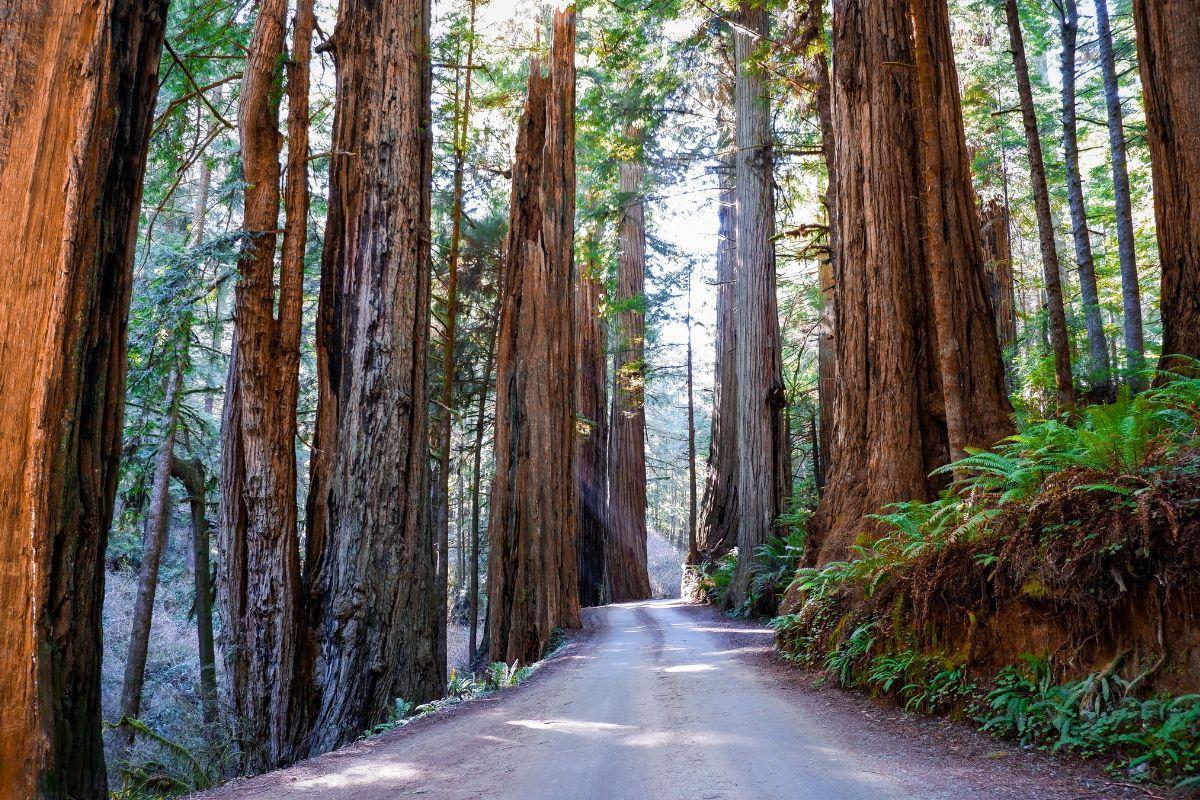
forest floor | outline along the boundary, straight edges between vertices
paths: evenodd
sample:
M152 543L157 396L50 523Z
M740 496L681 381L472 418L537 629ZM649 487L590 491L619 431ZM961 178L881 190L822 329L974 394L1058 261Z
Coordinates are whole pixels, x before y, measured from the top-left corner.
M238 782L203 796L208 800L311 798L318 800L380 800L394 797L607 800L771 800L832 800L970 798L1049 800L1171 796L1167 790L1129 785L1108 778L1097 766L1048 756L991 739L963 725L907 714L831 687L816 687L813 676L798 673L773 654L771 629L728 619L709 608L670 599L586 610L584 629L521 686L473 701L285 770Z

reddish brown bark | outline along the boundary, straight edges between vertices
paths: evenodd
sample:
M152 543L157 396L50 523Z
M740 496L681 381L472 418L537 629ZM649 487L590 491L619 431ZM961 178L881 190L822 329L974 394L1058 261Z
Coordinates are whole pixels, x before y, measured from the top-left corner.
M606 545L607 452L609 439L607 361L607 325L601 309L605 281L596 264L587 263L575 287L576 379L576 398L579 434L576 443L575 466L579 502L577 548L579 575L579 596L581 606L595 606L604 603L609 595L606 579L605 559Z
M716 272L717 284L714 381L710 444L697 540L699 561L715 561L733 548L737 541L737 428L736 424L737 390L735 362L736 322L734 314L736 283L736 193L731 159L727 159L719 178L723 182L718 211L718 237Z
M857 538L871 539L873 531L863 517L894 501L931 498L937 487L928 474L949 460L942 372L930 354L939 352L922 212L917 85L912 45L911 24L904 5L838 0L834 6L833 57L834 124L836 129L837 248L833 291L837 314L836 346L838 379L830 473L813 529L812 560L818 563L844 558ZM986 283L945 2L926 0L931 94L926 112L939 136L942 239L949 291L949 328L958 339L960 371L951 388L962 397L966 445L989 445L1011 431L1000 351L986 294Z
M4 305L0 313L0 595L7 610L0 622L0 790L11 797L100 799L107 796L101 735L99 675L104 552L117 480L124 394L126 328L132 255L166 4L163 0L113 0L85 5L55 2L8 2L0 19L0 208L0 246L7 259L0 281Z
M298 758L307 693L301 650L303 615L301 604L295 453L304 248L308 207L307 171L308 65L313 18L312 1L300 2L286 81L289 100L286 215L277 288L275 277L275 253L279 223L281 173L277 67L285 52L287 0L266 0L259 5L245 69L238 118L245 184L243 227L245 238L238 265L241 279L236 288L234 306L235 329L222 424L222 452L219 596L223 621L222 640L227 676L228 704L238 738L242 771L252 774L283 766Z
M430 101L429 10L427 0L400 0L382 5L368 0L344 0L330 43L337 67L337 101L317 337L318 406L308 510L306 582L316 696L309 752L322 752L346 743L385 718L396 697L419 704L442 695L446 674L435 653L438 624L445 624L445 608L437 609L434 533L429 514L428 393L426 369L430 306L430 184L432 152Z
M1017 342L1015 287L1012 268L1010 228L1010 217L1006 204L998 199L983 203L981 210L981 238L987 276L988 294L995 315L998 340L1003 353L1008 353L1015 347Z
M736 70L734 96L736 132L737 255L735 364L737 385L738 507L738 563L728 591L728 603L737 606L748 600L752 567L757 548L775 535L777 518L785 511L790 498L790 458L787 433L786 394L782 376L782 357L776 292L775 213L773 190L773 140L768 89L762 68L754 59L770 29L765 7L743 2L734 36Z
M1033 189L1047 302L1048 332L1054 357L1057 398L1060 406L1069 407L1075 403L1075 391L1072 376L1068 330L1060 276L1060 266L1055 244L1055 236L1040 137L1016 0L1006 0L1005 7L1010 44L1017 81Z
M615 351L613 355L613 395L607 472L609 477L607 512L608 536L605 556L612 602L621 602L648 598L651 594L646 558L646 511L644 314L645 242L644 197L640 194L644 169L639 163L625 162L619 166L619 187L622 199L616 296L618 308ZM631 128L626 132L631 138L640 139L640 130Z
M526 105L518 128L497 354L495 469L490 504L488 593L490 656L493 661L531 663L545 652L555 628L580 626L576 545L574 454L576 436L573 307L574 278L573 239L575 196L574 110L575 106L575 12L555 11L553 44L546 76L538 59L531 60Z
M1134 0L1134 14L1154 186L1155 215L1160 254L1162 281L1160 295L1163 331L1160 368L1172 369L1171 354L1200 358L1200 2L1196 0Z

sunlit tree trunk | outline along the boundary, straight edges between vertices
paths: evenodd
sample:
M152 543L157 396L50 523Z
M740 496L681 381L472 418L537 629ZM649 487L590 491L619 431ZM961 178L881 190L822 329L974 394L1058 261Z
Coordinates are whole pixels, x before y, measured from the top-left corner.
M790 493L785 389L782 377L782 360L776 292L775 213L773 190L773 139L767 81L755 58L770 30L766 8L743 2L734 34L736 72L734 94L735 122L737 218L736 346L738 481L738 561L726 601L735 607L747 600L755 550L776 534L776 518L786 509Z
M432 145L430 101L429 8L427 0L401 0L381 5L367 0L344 0L329 46L338 65L329 204L318 316L318 407L309 497L306 578L317 696L308 751L318 753L343 745L386 717L396 697L419 704L442 695L446 674L436 655L437 627L445 624L445 609L437 607L435 543L429 512L429 489L427 360L431 281L430 224Z
M242 771L256 773L283 766L299 757L308 691L301 644L303 624L297 518L296 435L304 254L307 226L308 63L313 22L312 0L300 3L286 79L289 102L286 211L277 285L275 256L280 203L279 64L285 55L287 0L271 0L260 3L247 58L238 115L245 188L243 227L245 238L238 265L241 277L234 294L234 336L222 425L222 451L219 595L223 620L222 641L227 677L228 703L238 735Z
M1075 398L1065 306L1063 298L1061 276L1040 137L1016 0L1006 0L1005 5L1007 24L1017 81L1028 156L1043 267L1048 317L1048 333L1054 357L1057 399L1060 406L1068 407L1074 404Z
M1200 0L1135 0L1133 6L1154 186L1155 213L1162 277L1160 296L1163 333L1161 368L1180 367L1169 358L1176 354L1200 359Z
M580 626L576 544L574 453L576 439L573 234L575 203L575 65L575 11L556 11L553 23L553 43L546 76L537 57L531 60L526 106L518 126L497 350L495 469L490 501L488 594L490 657L493 661L531 663L545 652L555 628Z
M116 487L124 404L125 346L132 257L166 6L165 0L108 0L83 5L53 0L6 2L0 19L0 208L0 249L7 259L0 277L0 417L4 422L0 459L0 647L0 785L13 798L100 800L107 796L100 713L101 616L104 554Z
M997 336L1002 352L1008 355L1015 348L1017 341L1015 287L1012 266L1009 211L1006 204L998 199L983 203L981 210L981 237L985 268L988 278L988 293L996 319Z
M896 501L932 498L939 485L929 472L947 463L951 455L946 416L946 396L956 392L962 409L963 446L987 446L1011 431L1002 360L989 304L946 5L943 0L925 0L928 65L919 72L929 83L921 102L916 68L878 69L878 64L914 64L913 29L906 5L837 0L834 8L833 75L838 247L833 263L838 387L833 411L834 433L829 476L812 531L811 562L822 563L847 557L851 545L871 527L862 517ZM945 318L935 321L928 222L940 236ZM947 382L945 364L939 360L938 333L947 330L956 338L960 355L956 376ZM928 192L922 149L933 148L940 165L937 191ZM930 221L924 205L933 202L941 207ZM938 135L922 148L921 133Z
M608 489L606 562L612 601L619 602L649 598L651 592L646 561L646 511L644 313L645 243L644 199L641 193L644 170L640 163L624 162L619 166L619 186L622 203L619 242L619 254L615 301L618 307L615 351L613 357L613 390L608 462ZM642 131L631 127L626 132L631 138L640 139Z

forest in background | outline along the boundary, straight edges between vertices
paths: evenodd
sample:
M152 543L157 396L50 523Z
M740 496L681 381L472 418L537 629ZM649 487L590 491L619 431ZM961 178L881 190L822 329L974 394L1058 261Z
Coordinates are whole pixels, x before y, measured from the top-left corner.
M36 46L1 63L0 187L24 216L0 228L0 243L34 254L60 223L73 244L54 258L83 260L55 306L42 281L11 277L13 311L2 321L12 420L9 521L53 518L54 547L5 546L5 597L39 597L5 639L56 655L4 686L49 743L32 752L18 742L0 746L0 779L38 774L44 796L173 794L265 770L354 741L488 675L489 664L530 665L579 622L579 607L684 592L740 614L774 617L781 651L845 684L924 710L977 717L983 725L1031 743L1115 754L1143 776L1185 780L1200 770L1194 731L1199 182L1195 2L916 0L824 3L584 2L571 15L535 3L108 2L109 20L35 12L4 21ZM66 152L85 164L65 207L49 187ZM38 133L88 119L64 144L21 165ZM55 73L54 65L92 64L100 87Z

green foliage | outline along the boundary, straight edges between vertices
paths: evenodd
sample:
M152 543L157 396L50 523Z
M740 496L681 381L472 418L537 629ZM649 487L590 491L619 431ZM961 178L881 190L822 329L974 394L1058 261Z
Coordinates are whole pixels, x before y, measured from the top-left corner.
M715 602L723 598L732 580L733 575L736 568L738 551L736 547L714 562L704 562L697 568L698 584L700 588L710 600Z
M835 675L840 685L849 688L857 686L859 682L859 672L862 663L875 643L875 638L873 634L874 622L867 622L855 628L852 633L841 642L839 646L828 655L824 666Z
M1026 654L1023 665L1007 667L997 676L995 688L987 694L975 718L983 730L1017 739L1021 744L1074 752L1084 756L1114 754L1110 769L1125 769L1160 780L1174 780L1193 787L1200 776L1200 694L1139 699L1124 694L1128 684L1116 675L1093 674L1079 681L1055 684L1047 660Z

